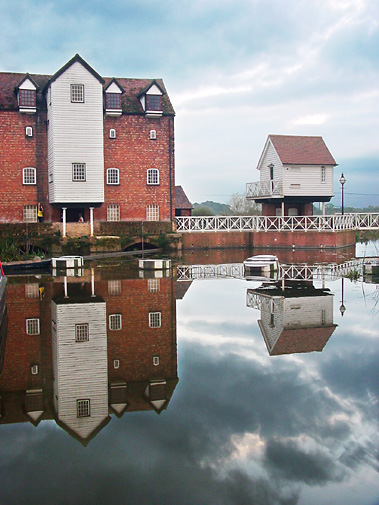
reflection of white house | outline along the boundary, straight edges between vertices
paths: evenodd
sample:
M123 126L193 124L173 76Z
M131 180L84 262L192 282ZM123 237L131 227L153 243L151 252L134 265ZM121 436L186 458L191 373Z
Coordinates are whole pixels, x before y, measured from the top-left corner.
M333 196L333 170L336 165L335 161L321 137L280 135L269 135L258 163L257 169L260 173L260 182L247 183L246 198L254 200L262 204L262 215L280 215L292 216L313 214L312 202L328 202Z
M80 297L81 298L69 297L52 300L52 341L54 384L54 405L57 418L57 423L85 444L109 421L108 408L107 334L106 327L106 305L102 298L94 296Z
M309 352L314 351L322 351L337 325L333 324L333 294L327 289L317 289L305 283L298 283L286 286L284 290L277 286L262 287L257 289L248 289L247 294L247 306L261 310L261 319L257 322L264 338L269 354L274 355Z

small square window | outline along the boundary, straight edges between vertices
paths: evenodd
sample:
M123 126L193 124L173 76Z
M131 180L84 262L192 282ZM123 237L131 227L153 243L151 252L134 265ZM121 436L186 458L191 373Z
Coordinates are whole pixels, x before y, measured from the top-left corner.
M87 323L84 323L80 324L75 324L75 341L78 342L84 342L89 341L89 324Z
M33 135L33 128L29 126L25 128L25 133L26 137L32 137Z
M109 317L109 329L113 331L121 330L122 328L122 315L120 314L110 314Z
M157 169L148 169L147 172L147 184L150 185L159 185L159 170Z
M26 319L26 334L31 335L39 335L40 333L40 322L39 318L29 318L31 319Z
M23 222L29 222L27 223L37 222L37 205L27 205L23 207Z
M156 140L157 136L156 134L156 130L150 130L150 139L152 140Z
M121 294L121 280L108 280L108 294L111 295L117 295Z
M162 110L161 97L160 95L146 95L146 110L155 111L160 111Z
M147 282L148 292L152 293L156 293L160 291L160 280L159 278L157 279L148 279Z
M77 416L78 418L85 417L90 417L90 400L88 399L80 399L82 400L77 400Z
M113 93L107 92L105 93L106 99L106 109L114 109L118 110L121 109L121 93Z
M161 327L161 312L152 312L150 313L149 314L149 327L152 328L157 328Z
M119 185L119 169L115 168L110 168L108 169L107 170L107 184L110 185Z
M32 365L31 368L31 374L34 375L38 375L39 371L39 366L37 365Z
M23 184L26 185L35 185L36 183L36 170L35 168L27 167L23 169Z
M19 89L19 106L22 107L28 107L35 108L36 106L36 90L23 89Z
M115 139L116 137L116 130L114 129L110 129L109 133L109 137L112 139Z
M150 205L147 205L146 210L146 220L149 221L159 221L159 206L157 205L152 205L154 204Z
M118 369L120 366L120 360L118 359L114 359L113 363L114 367L114 369Z
M160 360L159 356L154 356L153 359L153 364L154 366L158 366L160 362Z
M75 181L85 181L86 179L86 164L84 163L73 163L72 166L72 180Z
M120 219L120 208L118 204L109 204L107 207L107 221L119 221Z
M71 102L74 103L83 103L84 101L84 85L82 84L71 84Z

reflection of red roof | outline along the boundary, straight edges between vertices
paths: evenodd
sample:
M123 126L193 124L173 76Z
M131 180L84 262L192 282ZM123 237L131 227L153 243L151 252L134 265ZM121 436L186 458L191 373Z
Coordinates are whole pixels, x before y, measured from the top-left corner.
M280 159L283 164L295 164L318 165L336 165L335 161L323 140L322 137L310 136L273 135L268 135Z
M175 208L178 209L192 209L193 207L191 203L187 197L182 187L183 186L175 186Z
M276 355L298 353L303 353L315 351L321 352L333 333L337 325L334 325L328 326L314 327L308 328L286 329L282 331L278 339L270 353L270 355Z

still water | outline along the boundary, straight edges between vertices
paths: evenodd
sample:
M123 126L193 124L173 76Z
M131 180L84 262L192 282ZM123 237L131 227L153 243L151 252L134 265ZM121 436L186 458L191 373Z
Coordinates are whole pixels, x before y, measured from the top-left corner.
M3 323L1 343L0 504L192 504L294 504L375 505L379 504L378 453L378 388L379 286L370 278L354 282L333 275L301 282L272 283L234 278L180 280L176 277L142 278L133 263L101 263L84 270L81 277L37 276L9 277L7 288L7 328ZM183 256L181 264L239 263L247 254L239 252ZM343 261L355 255L349 250L342 256L307 257L309 261ZM305 262L304 252L290 258L283 251L281 261ZM360 255L373 255L361 246Z

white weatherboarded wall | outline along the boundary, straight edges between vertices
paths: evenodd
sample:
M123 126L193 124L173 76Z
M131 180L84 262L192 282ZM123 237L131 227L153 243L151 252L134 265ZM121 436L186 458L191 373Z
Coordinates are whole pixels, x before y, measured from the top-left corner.
M82 439L86 439L108 416L108 386L107 353L106 302L70 303L61 303L52 301L52 323L54 386L54 400L55 408L59 421L72 430ZM89 323L89 340L85 342L75 342L75 324ZM90 417L77 417L77 402L81 399L90 399Z
M321 165L298 165L286 166L285 164L283 171L283 186L284 196L318 196L333 197L333 166L325 165L325 182L322 182L322 170Z
M50 203L102 203L104 199L104 160L103 137L103 88L98 79L79 62L75 62L51 83L47 95L48 121L48 156L49 178L49 195ZM72 163L86 163L86 180L78 182L72 181ZM71 84L84 84L84 103L71 103Z

